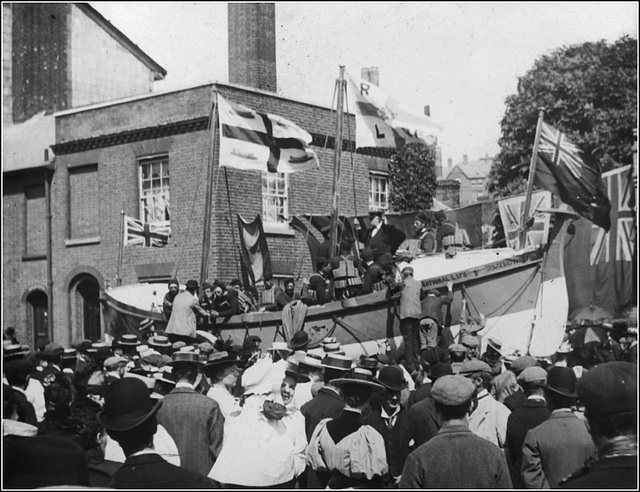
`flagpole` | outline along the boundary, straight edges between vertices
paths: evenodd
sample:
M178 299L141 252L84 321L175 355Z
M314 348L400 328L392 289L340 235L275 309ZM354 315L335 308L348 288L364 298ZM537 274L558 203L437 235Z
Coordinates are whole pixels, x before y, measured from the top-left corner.
M212 140L208 162L207 175L204 217L203 244L200 274L200 289L206 281L208 274L208 266L211 232L212 200L213 180L214 178L213 165L217 143L217 92L214 92L214 99L211 110L210 119L210 128L212 132Z
M332 188L333 196L331 219L330 242L330 258L336 255L337 233L338 212L339 204L339 189L340 167L342 145L343 123L343 102L345 82L344 75L345 66L340 66L340 70L339 77L336 81L337 91L337 106L336 127L334 153L333 186Z
M232 239L234 251L234 257L236 264L236 270L238 279L241 279L241 275L240 270L238 258L237 253L238 255L238 249L236 245L235 231L235 227L232 226L233 219L229 189L227 172L227 168L225 166L224 172L226 189L227 193L227 197L229 212L230 223L232 235Z
M119 286L123 283L120 275L121 274L121 270L123 258L124 246L124 241L125 219L125 215L123 210L121 210L121 228L120 241L121 243L119 251L118 262L116 277L116 285Z
M530 166L528 178L526 197L521 219L520 226L522 229L519 246L522 248L526 245L526 232L525 222L528 218L529 214L529 210L531 203L531 198L535 176L536 165L538 154L538 149L542 125L544 117L545 108L540 108L532 154L530 162Z

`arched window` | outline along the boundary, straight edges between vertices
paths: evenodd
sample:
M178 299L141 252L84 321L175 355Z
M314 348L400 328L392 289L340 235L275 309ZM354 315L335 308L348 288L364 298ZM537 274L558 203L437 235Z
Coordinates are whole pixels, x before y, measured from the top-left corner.
M29 332L33 334L34 343L34 347L37 347L40 342L49 339L48 326L48 296L43 290L35 290L26 297L27 307L27 319L29 327Z
M95 341L99 340L102 336L99 295L100 295L100 287L98 281L92 276L88 274L82 274L74 279L71 284L70 290L71 310L71 328L72 338L80 338Z

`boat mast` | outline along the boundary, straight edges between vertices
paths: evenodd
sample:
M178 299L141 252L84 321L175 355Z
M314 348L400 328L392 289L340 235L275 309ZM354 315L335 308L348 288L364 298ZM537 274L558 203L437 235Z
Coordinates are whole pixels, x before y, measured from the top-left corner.
M346 81L344 77L344 66L340 66L339 78L336 79L337 101L336 126L334 152L333 184L332 191L333 202L332 202L330 238L330 253L331 257L336 256L338 214L339 204L339 192L340 166L342 147L343 123L343 107L344 93L346 89Z
M523 249L526 245L527 228L525 222L528 219L532 193L535 176L536 165L538 156L538 149L542 124L544 116L544 108L540 108L533 148L530 165L525 202L520 223L520 227L522 230L520 234L519 247L518 249Z
M212 195L214 175L213 168L217 142L217 92L214 92L214 101L213 99L210 120L209 118L212 142L208 161L204 216L203 245L201 261L200 280L200 289L206 281L208 276L208 264L211 234L212 199Z

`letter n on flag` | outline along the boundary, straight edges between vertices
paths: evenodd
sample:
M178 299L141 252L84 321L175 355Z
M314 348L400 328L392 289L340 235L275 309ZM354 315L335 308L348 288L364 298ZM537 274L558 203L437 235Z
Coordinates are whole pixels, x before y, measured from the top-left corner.
M171 234L170 221L164 221L152 223L146 223L125 215L124 218L124 246L135 245L139 245L147 247L162 247L168 244L168 241Z
M238 221L242 256L250 280L253 286L262 281L271 280L272 276L271 261L267 243L262 224L260 214L251 222L247 222L238 214Z
M230 102L218 95L218 112L220 124L220 166L254 171L289 173L314 169L320 165L315 152L308 147L313 140L310 134L292 122L276 115L257 112L244 106Z

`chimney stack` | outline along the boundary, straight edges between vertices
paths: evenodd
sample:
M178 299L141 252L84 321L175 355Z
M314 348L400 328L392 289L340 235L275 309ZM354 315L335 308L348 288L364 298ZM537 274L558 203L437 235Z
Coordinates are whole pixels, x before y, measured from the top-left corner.
M370 81L370 75L369 68L362 68L361 71L361 79L365 80L366 81Z
M465 154L463 156L463 163L464 165L468 164L468 156L469 155Z
M379 87L379 72L378 67L370 67L369 70L369 81L374 85L378 87Z
M229 82L276 93L277 89L276 66L275 8L275 3L228 3Z
M447 161L447 166L448 168L452 168L453 166L453 162L452 158L448 158Z
M424 114L429 117L431 116L430 111L430 105L426 105L425 107L424 105Z

